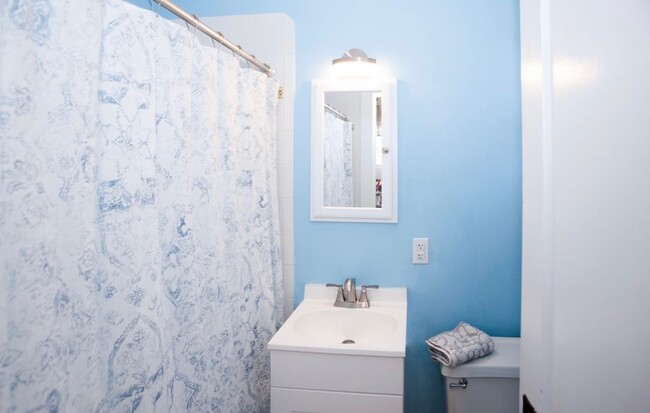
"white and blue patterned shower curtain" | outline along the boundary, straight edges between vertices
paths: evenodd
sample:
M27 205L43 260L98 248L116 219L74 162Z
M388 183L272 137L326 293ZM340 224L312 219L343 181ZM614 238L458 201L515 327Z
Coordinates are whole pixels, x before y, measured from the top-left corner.
M329 207L352 207L354 203L353 189L352 132L352 123L343 119L325 108L324 117L324 130L323 149L324 153L323 190L323 205Z
M269 410L269 355L266 344L281 322L282 296L276 179L275 114L277 83L259 72L240 68L239 62L228 53L202 47L189 31L149 12L117 0L0 0L0 412L253 412Z

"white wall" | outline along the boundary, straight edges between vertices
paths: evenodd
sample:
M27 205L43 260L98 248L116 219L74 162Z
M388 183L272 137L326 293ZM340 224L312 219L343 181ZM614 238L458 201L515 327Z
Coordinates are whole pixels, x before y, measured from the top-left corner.
M650 412L650 206L650 0L521 0L522 103L523 107L523 254L521 394L527 394L538 412Z
M279 100L277 110L278 146L278 181L280 200L280 217L283 258L284 290L284 312L286 318L293 311L294 273L294 237L293 214L293 157L295 74L295 26L293 20L284 13L269 13L252 15L208 17L199 17L203 22L212 28L223 33L225 37L257 57L261 61L270 65L275 71L274 78L278 80L283 90L283 98ZM198 31L197 35L203 44L212 45L211 40Z

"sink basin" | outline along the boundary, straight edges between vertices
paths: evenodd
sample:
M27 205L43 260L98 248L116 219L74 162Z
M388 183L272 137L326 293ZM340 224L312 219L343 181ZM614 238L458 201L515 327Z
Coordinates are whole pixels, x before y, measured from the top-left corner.
M299 316L295 321L293 328L299 334L309 338L321 339L331 342L337 342L341 343L345 340L351 340L355 341L346 345L369 339L385 338L394 333L397 328L397 320L390 315L369 311L365 309L342 309L333 307L329 310L314 311Z
M405 288L381 288L367 292L371 308L342 308L333 306L336 296L336 289L328 288L323 285L306 284L304 299L269 342L268 346L269 350L278 350L338 354L397 357L404 357L405 353L407 301Z

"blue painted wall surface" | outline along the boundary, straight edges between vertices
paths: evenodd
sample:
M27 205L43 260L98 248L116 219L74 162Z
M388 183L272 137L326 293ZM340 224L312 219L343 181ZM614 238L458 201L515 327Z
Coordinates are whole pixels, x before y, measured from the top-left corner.
M438 366L430 361L424 340L434 334L454 327L462 319L497 336L518 336L520 331L521 197L521 128L519 70L519 12L517 0L490 1L484 0L351 1L255 0L220 2L177 0L178 5L200 16L284 12L295 21L297 78L295 121L295 303L301 302L304 283L340 282L347 276L357 276L357 282L408 288L408 328L406 370L406 411L411 412L444 412L443 386ZM399 130L399 224L311 223L309 218L310 132L310 80L319 77L332 59L351 47L359 47L388 67L398 80ZM420 266L411 265L411 241L412 237L429 237L430 265ZM146 1L138 0L134 3L148 8Z

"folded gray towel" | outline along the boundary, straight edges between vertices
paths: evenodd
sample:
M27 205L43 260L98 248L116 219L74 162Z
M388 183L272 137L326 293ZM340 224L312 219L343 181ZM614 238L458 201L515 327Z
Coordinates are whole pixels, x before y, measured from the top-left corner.
M429 338L426 342L432 355L432 359L448 367L454 367L474 359L485 356L491 353L494 348L494 344L490 336L478 329L464 322L460 322L452 331L448 331Z

